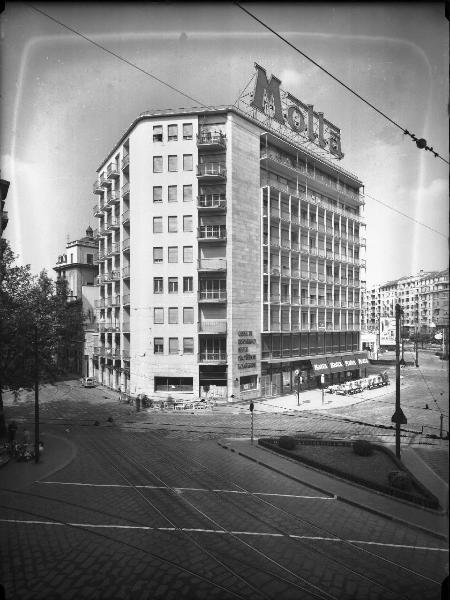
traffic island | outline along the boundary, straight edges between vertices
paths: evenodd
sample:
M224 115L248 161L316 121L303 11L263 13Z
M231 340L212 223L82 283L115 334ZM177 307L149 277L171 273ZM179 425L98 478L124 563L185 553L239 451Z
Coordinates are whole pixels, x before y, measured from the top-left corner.
M308 439L288 436L282 436L278 438L260 438L257 443L262 446L306 465L373 490L422 507L434 510L442 510L438 499L418 481L414 475L401 463L390 450L380 445L371 443L364 440L351 441L341 440L325 440L312 438Z

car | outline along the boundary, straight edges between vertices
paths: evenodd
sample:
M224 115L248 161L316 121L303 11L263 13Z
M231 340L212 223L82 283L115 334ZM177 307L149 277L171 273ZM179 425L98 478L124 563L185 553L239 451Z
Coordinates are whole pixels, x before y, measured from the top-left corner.
M92 377L85 377L82 381L83 388L84 387L94 387L96 386L95 379Z

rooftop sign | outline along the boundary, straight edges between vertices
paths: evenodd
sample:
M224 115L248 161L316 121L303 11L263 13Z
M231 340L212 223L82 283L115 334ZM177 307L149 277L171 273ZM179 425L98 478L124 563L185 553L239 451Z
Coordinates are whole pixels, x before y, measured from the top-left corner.
M257 78L250 106L258 112L259 116L269 120L269 125L281 133L287 133L291 138L293 133L301 143L309 142L340 160L344 155L341 150L340 129L325 119L323 113L314 111L312 104L305 104L289 93L281 90L281 81L273 75L268 79L264 68L255 63Z

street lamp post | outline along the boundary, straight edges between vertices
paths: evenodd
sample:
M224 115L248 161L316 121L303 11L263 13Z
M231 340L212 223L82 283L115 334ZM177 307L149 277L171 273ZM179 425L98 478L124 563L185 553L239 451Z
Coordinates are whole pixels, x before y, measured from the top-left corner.
M408 423L400 405L400 349L401 327L401 320L402 310L399 304L395 304L396 331L396 401L394 414L391 419L396 425L396 457L400 460L400 442L401 424L405 424Z

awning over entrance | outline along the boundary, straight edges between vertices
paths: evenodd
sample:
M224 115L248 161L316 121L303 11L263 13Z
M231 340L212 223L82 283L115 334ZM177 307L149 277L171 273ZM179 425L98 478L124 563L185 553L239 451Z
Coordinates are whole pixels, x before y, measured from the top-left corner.
M326 358L324 357L322 358L311 358L310 360L314 373L314 375L319 376L323 374L328 374L330 373L330 369Z
M355 357L357 361L359 366L362 366L370 364L367 355L367 353L363 352L358 352L360 353L355 353L354 356Z
M356 357L352 354L347 354L349 355L344 355L341 357L343 363L345 367L345 371L350 371L358 369L358 363Z
M330 372L333 373L341 372L347 370L340 356L330 356L332 357L327 357L328 365L329 363Z

